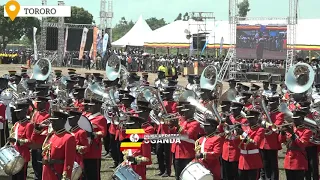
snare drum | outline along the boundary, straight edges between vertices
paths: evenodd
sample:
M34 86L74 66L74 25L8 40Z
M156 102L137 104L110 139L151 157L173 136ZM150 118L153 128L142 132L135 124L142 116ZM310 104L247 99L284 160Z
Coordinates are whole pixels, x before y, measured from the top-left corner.
M112 179L117 180L141 180L141 177L134 171L133 170L130 166L127 165L123 166L125 165L119 165L115 170L113 175L112 178Z
M16 151L14 147L10 146L5 146L0 149L0 168L8 175L14 175L21 171L24 166L25 161L18 151Z
M180 179L183 180L214 180L213 176L208 169L206 169L203 165L198 162L191 162L184 168L180 176Z
M74 162L72 173L72 175L71 180L77 180L81 177L82 173L82 169L78 163L76 162Z

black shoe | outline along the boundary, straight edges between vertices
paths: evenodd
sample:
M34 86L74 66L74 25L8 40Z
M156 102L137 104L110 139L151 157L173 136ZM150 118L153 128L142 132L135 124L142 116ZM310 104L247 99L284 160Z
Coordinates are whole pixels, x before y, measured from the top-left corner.
M165 173L160 176L162 177L167 177L171 176L167 173Z
M161 176L166 172L161 172L155 175L159 176Z

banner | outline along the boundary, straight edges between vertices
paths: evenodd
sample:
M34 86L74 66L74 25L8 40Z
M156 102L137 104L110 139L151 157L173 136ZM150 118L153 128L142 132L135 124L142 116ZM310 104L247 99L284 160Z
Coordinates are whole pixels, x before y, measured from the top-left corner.
M202 56L204 52L204 51L206 48L208 44L209 40L209 39L208 37L202 49L201 54Z
M89 56L92 60L93 58L93 42L92 45L90 49Z
M224 42L224 38L222 36L220 43L220 51L219 55L223 54L222 53L223 46Z
M189 57L191 57L193 53L193 36L191 36L191 40L189 52Z
M100 30L98 30L97 43L97 51L100 55L101 57L102 54L102 50L103 52L102 48L103 50L102 45L102 31Z
M102 41L103 47L102 56L103 58L106 54L108 42L109 36L107 33L105 33L103 39L103 43Z
M99 31L97 27L94 27L93 32L93 53L92 57L93 55L92 59L95 61L96 60L97 52L98 35Z
M34 60L37 61L38 59L38 53L37 49L36 38L37 28L35 27L33 27L33 35L34 49Z
M89 29L85 28L84 27L81 41L79 55L79 60L83 60L82 59L84 53L84 50L86 42L88 30Z
M67 46L68 36L68 27L66 27L66 31L64 45L64 51L63 58L64 58L67 50Z

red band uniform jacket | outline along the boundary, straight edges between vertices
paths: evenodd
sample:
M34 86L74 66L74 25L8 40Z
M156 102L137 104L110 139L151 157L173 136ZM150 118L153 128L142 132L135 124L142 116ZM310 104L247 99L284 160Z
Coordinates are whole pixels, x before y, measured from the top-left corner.
M151 148L151 144L150 142L148 143L144 143L144 156L148 158L150 161L143 164L148 165L152 165ZM141 125L142 130L143 128L145 132L145 134L149 135L155 133L153 126L148 122L146 122Z
M28 120L26 120L22 122L16 122L12 128L10 134L14 134L18 141L21 140L25 141L23 143L12 143L12 144L15 148L21 155L24 158L25 162L26 163L30 161L30 155L29 146L31 141L31 137L33 132L34 127L32 123L28 122Z
M194 144L196 139L197 140L198 139L198 135L200 130L200 126L199 122L195 120L187 121L184 117L180 117L179 121L179 125L180 127L175 132L181 135L186 135L188 139L184 140L181 140L181 143L173 143L171 146L171 152L175 154L174 155L176 159L194 159L195 157Z
M315 120L315 116L317 119L317 115L318 117L319 115L317 111L312 112L314 113L309 113L306 117L312 120ZM306 147L308 147L317 146L317 145L309 141Z
M31 148L34 149L39 149L43 143L48 133L48 127L44 127L41 131L34 130L31 137L33 143L31 144ZM48 112L44 110L45 111L35 111L31 119L30 123L35 124L40 124L44 121L50 118L50 114L48 114Z
M107 133L107 121L103 115L99 112L98 113L92 114L88 117L93 127L94 134L95 133L99 132L99 133L95 139L93 139L92 143L89 148L87 153L84 154L84 159L101 159L102 145L101 137L102 139Z
M224 143L223 142L223 147L222 156L223 160L230 162L235 162L239 161L240 152L239 147L240 141L240 137L233 134L234 135L228 136L226 137ZM230 119L233 124L239 123L243 124L247 123L247 119L243 117L240 115L235 118L234 119L233 115L230 115Z
M109 131L110 131L111 126L113 126L111 132L115 132L115 140L119 140L121 142L124 138L125 140L126 135L125 130L126 132L125 128L122 127L115 124L114 125L114 121L113 120L110 126ZM121 108L123 112L127 112L132 113L129 115L136 116L138 117L138 114L136 114L134 109L128 109L124 107L126 106L121 106Z
M71 134L75 137L76 145L76 154L75 161L80 165L82 169L84 168L83 159L83 154L85 154L90 146L87 134L87 132L78 126L75 127L71 129Z
M57 174L61 175L61 180L71 179L72 172L76 154L75 152L76 150L76 141L74 136L64 130L60 132L56 132L51 135L43 145L42 151L43 159L44 160L52 161L55 160L63 162L64 163L55 163L51 165L49 164L44 164L43 167L42 179L49 180L60 180L56 175L52 169L53 168Z
M6 105L0 102L0 115L2 118L1 120L0 118L0 123L4 124L7 117L6 116ZM4 126L3 128L5 128Z
M200 153L203 153L203 158L198 160L202 164L213 174L214 178L219 180L221 177L221 173L219 157L221 156L222 152L223 138L216 134L213 134L199 138L199 144L201 145L201 149Z
M273 132L271 134L265 134L265 139L261 144L260 149L273 150L282 150L281 143L278 138L279 136L280 135L276 132L274 132L272 131L272 127L269 127L269 131ZM282 124L283 124L284 120L284 114L276 110L272 112L270 112L270 117L274 125L278 126Z
M288 133L279 135L280 141L286 143L287 145L287 150L284 161L284 169L293 170L308 170L308 163L305 148L307 146L310 139L312 135L312 131L308 129L303 125L296 127L294 127L294 134L295 138L296 139L292 140L292 134Z
M249 141L246 143L242 140L239 146L240 150L239 162L238 169L243 170L250 170L259 169L263 167L262 158L259 151L259 148L261 144L264 140L265 130L257 125L256 125L252 127L248 127L246 131L245 132L247 133L247 137L253 140L253 142L249 142Z

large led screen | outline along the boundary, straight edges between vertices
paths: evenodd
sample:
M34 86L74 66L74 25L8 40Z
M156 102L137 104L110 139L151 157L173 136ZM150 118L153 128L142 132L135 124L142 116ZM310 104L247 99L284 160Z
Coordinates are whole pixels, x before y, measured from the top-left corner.
M237 24L236 42L237 58L246 59L286 59L287 39L287 25L255 25Z

